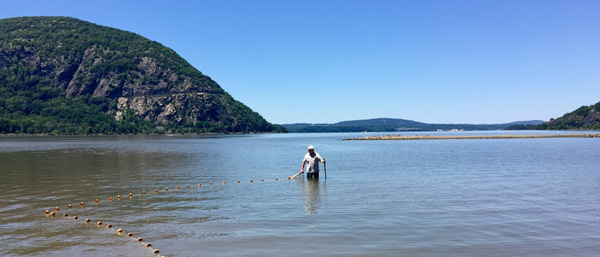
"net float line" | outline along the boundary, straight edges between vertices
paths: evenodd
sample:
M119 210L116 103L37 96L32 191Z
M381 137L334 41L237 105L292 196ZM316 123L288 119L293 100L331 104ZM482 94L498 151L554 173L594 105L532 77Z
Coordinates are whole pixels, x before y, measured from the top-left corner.
M54 208L56 212L50 212L49 208L45 210L46 215L49 216L53 217L59 212L60 208L57 206ZM95 206L99 206L99 202L100 202L99 198L95 198L94 200ZM107 198L109 203L114 203L114 199L112 196ZM81 207L84 209L85 205L83 201L79 203ZM132 199L134 195L131 191L129 194L129 198ZM146 192L145 190L140 194L144 197L146 196ZM72 204L68 204L66 208L70 209L72 208ZM154 191L156 195L157 194L159 193L159 189L155 189ZM117 195L116 197L120 202L121 196L121 195ZM89 223L91 219L85 219L84 222ZM279 181L279 177L275 177L275 181ZM66 213L62 215L67 218L68 214ZM168 192L168 187L165 187L165 192ZM263 177L259 180L264 183L264 181ZM255 181L252 179L250 179L250 183L252 183ZM202 183L198 183L198 187L200 188ZM208 183L212 186L213 185L213 181ZM223 181L222 184L225 185L227 181ZM237 180L238 185L240 182L241 184L241 180ZM190 188L190 186L186 184L186 188ZM178 189L181 187L179 186L174 187ZM75 220L79 217L75 216L74 218ZM101 225L103 223L99 222L101 223L97 225Z
M153 248L151 243L145 242L144 241L142 237L137 237L136 241L143 244L148 248L155 254L157 255L161 252L157 248ZM117 228L117 235L120 236L124 235L129 238L134 238L134 234L130 232L125 233L120 227L118 230ZM74 215L72 219L74 221L78 222L78 221L84 224L88 225L91 221L89 218L82 219L78 219L78 215ZM113 228L114 227L110 224L105 225L107 226L103 226L103 222L100 220L96 222L96 223L99 229L100 228L104 227L108 230L112 230ZM55 212L50 212L47 209L45 213L47 218L54 218L56 214ZM69 217L69 214L65 212L63 215L64 219L65 218Z
M108 202L114 202L114 198L112 196L108 197ZM97 197L94 201L97 207L100 201ZM54 208L57 213L61 209L58 206ZM129 194L130 199L132 199L134 195L131 191ZM85 206L84 202L79 202L80 206L83 207ZM142 191L142 196L146 196L146 190ZM118 201L119 200L121 199L121 195L117 195L116 197ZM72 204L68 204L67 206L69 209L72 208ZM155 189L154 191L155 193L159 193L159 189ZM250 183L253 183L254 181L253 179L249 179ZM168 192L169 187L165 187L165 191ZM187 189L192 188L188 185L185 185ZM264 178L261 178L260 181L264 183ZM225 185L227 181L222 181L222 184ZM279 181L279 180L278 176L277 178L276 176L275 181ZM241 183L241 180L237 180L236 183ZM213 181L208 183L212 186L213 185ZM47 215L51 211L47 210L46 210ZM201 183L198 183L198 187L201 187ZM176 189L180 189L180 186L176 186ZM288 179L290 178L289 176Z
M99 206L100 201L98 197L94 199L95 206ZM114 197L111 196L107 198L109 203L110 202L114 202ZM134 195L133 191L128 193L130 199L133 199ZM142 197L146 197L146 192L144 189L141 194ZM82 208L86 206L85 205L84 202L80 202L79 204ZM119 202L121 199L121 195L117 195L116 198ZM72 208L72 204L68 204L66 208L71 209ZM159 193L159 189L154 189L154 193L157 194ZM185 188L187 189L191 189L190 185L186 185ZM254 183L254 179L249 179L250 183ZM58 212L60 208L58 206L54 209ZM169 187L165 187L165 192L168 192ZM279 181L279 177L275 177L275 181ZM236 180L237 184L241 183L241 180ZM224 185L228 183L225 181L222 181L223 186ZM175 189L180 189L181 187L176 185ZM261 178L259 181L264 182L264 178ZM214 183L209 181L209 185L213 185ZM201 187L202 183L198 183L198 187ZM291 178L289 177L288 177L289 180Z
M54 208L56 212L52 212L48 209L45 210L45 213L50 216L54 216L59 212L60 208L57 206ZM94 201L96 207L99 206L100 201L97 197ZM113 203L114 202L114 198L111 196L112 197L108 197L108 202ZM134 194L131 192L129 193L130 199L133 199ZM146 190L142 191L142 196L145 197L146 195ZM85 206L84 202L80 202L80 206L83 208ZM69 210L70 209L72 208L72 204L68 204L67 206ZM121 196L122 195L118 195L116 196L120 201ZM86 223L91 221L89 219L85 219ZM159 192L158 189L155 189L155 194ZM250 179L250 183L254 183L253 179ZM237 180L236 183L241 183L241 180ZM168 187L165 187L165 191L169 192L168 191ZM227 181L223 181L222 184L225 185ZM68 214L64 213L63 215L65 218ZM276 176L275 181L276 181L280 180ZM198 183L198 186L201 187L201 183ZM190 188L189 184L188 186L187 184L186 188ZM261 182L264 181L263 177L262 179L261 177ZM210 182L211 186L214 182ZM75 216L74 219L77 219L77 216ZM176 188L181 188L178 186L176 186Z
M98 197L94 199L95 206L99 206L100 201ZM114 198L115 197L111 196L107 198L109 203L114 203ZM129 194L129 199L133 199L134 195L134 193L129 191L128 196ZM146 192L144 189L141 194L142 197L146 197ZM117 201L121 201L121 195L117 195L116 197ZM155 194L159 194L160 190L156 188L154 191ZM82 207L86 207L83 201L78 204ZM72 208L72 204L68 204L66 208L71 209ZM169 188L164 186L165 192L168 192ZM187 189L191 189L190 185L186 185L185 188ZM254 179L249 179L250 183L254 183ZM54 209L58 212L60 208L58 206ZM222 181L223 186L224 185L228 184L227 183L226 181ZM241 183L241 179L236 181L239 185ZM275 181L279 181L279 177L275 177ZM180 189L181 187L176 185L175 189ZM198 182L198 187L200 188L202 184ZM260 181L264 183L264 178L261 178ZM214 183L209 181L209 185L213 185ZM49 215L49 209L48 211L47 209L48 213ZM296 176L293 176L292 179ZM289 181L290 177L288 177Z
M145 243L145 246L153 251L153 253L158 255L161 252L156 248L152 248L152 244L144 242L142 237L138 237L137 241L141 243ZM51 212L47 209L45 211L46 217L53 217L57 214L55 212ZM78 219L85 224L88 224L92 221L88 218L84 219ZM117 234L120 235L124 234L123 230L119 228L117 231ZM133 238L133 233L129 232L125 235L130 238ZM102 221L99 221L96 223L98 227L102 227L103 224ZM107 224L105 229L112 229L113 226L111 224ZM97 207L100 200L99 200L97 197L94 201ZM131 192L129 192L129 198L133 199L134 194ZM112 196L107 199L111 203L114 201ZM147 195L145 190L140 194L144 197ZM121 199L121 195L117 195L116 197L119 202ZM73 216L73 220L77 221L79 216ZM67 206L69 210L73 207L70 203ZM84 202L80 202L80 205L83 209L84 205ZM68 213L64 213L62 217L68 217ZM155 189L155 194L159 193L159 189ZM58 206L54 209L58 212L60 208ZM255 181L253 179L249 179L250 183L252 183ZM191 187L188 185L186 185L185 189L189 189ZM169 193L168 192L168 187L165 187L165 192ZM275 177L275 181L279 181L279 177ZM198 183L198 188L201 188L201 183ZM261 178L260 181L264 183L264 178ZM214 182L209 182L209 185L212 186ZM180 186L176 186L175 189L180 189ZM223 181L222 184L225 185L227 181ZM238 185L242 180L237 180ZM290 178L288 176L288 181Z

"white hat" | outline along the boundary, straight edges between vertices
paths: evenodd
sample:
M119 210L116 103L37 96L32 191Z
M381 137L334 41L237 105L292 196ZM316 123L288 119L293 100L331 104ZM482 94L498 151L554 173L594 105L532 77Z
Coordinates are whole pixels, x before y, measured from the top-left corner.
M309 150L312 149L314 150L314 146L310 145L308 147Z

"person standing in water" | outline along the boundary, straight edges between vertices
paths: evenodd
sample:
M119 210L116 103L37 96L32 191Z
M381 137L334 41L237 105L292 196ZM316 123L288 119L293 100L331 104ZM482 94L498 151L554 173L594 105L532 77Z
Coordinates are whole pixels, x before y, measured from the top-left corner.
M313 178L317 179L319 176L319 162L324 163L325 163L325 159L322 158L319 154L314 151L314 146L310 145L308 148L308 153L305 154L302 164L302 167L300 173L304 172L305 165L308 163L308 167L306 171L307 174L307 178Z

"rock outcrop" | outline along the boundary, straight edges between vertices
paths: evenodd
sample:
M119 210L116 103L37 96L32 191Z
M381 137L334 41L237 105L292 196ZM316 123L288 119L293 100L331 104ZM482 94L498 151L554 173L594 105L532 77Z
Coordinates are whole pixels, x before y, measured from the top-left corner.
M226 132L271 131L282 131L281 127L268 123L259 115L243 104L235 100L214 81L197 70L172 50L134 33L97 25L76 19L64 17L20 17L0 20L0 73L11 79L15 76L23 76L23 85L31 78L39 78L38 82L48 82L52 87L64 90L63 97L72 98L87 96L110 99L112 107L104 112L118 121L122 120L124 114L130 112L146 121L150 121L158 124L184 125L193 128L200 128L214 126L225 128Z

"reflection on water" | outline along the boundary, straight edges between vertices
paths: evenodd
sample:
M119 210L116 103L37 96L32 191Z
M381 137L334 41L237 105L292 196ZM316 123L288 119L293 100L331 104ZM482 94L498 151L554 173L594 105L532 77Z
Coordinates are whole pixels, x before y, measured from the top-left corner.
M302 179L300 183L299 183L302 189L304 207L306 211L308 216L311 216L317 214L317 209L319 208L322 201L322 196L320 191L322 182L325 189L325 180L320 183L319 178L316 179Z

